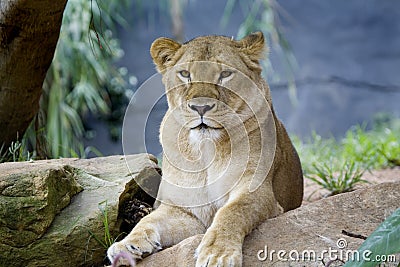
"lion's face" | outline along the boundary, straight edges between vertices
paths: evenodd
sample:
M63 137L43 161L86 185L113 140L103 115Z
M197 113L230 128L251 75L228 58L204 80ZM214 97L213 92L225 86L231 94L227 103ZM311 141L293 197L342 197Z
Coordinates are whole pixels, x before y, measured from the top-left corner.
M254 112L250 107L257 107L257 101L265 102L267 88L261 88L259 83L261 70L258 61L262 55L264 47L264 39L261 33L257 33L248 36L240 41L236 41L225 37L215 36L200 37L182 45L166 38L157 39L152 45L151 54L158 69L163 75L163 82L166 88L169 107L169 114L173 115L178 123L192 134L199 137L218 138L222 136L226 129L232 128L252 117Z

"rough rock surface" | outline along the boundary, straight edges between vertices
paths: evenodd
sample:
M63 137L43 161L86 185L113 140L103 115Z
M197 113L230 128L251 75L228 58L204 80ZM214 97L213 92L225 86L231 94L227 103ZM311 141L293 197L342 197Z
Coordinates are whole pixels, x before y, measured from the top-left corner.
M352 233L368 236L388 216L399 207L400 193L400 182L375 185L370 187L320 200L266 221L245 238L243 250L243 266L324 266L330 261L329 250L336 256L345 260L346 252L357 249L364 240L342 234L342 230ZM201 240L202 234L187 239L172 247L159 252L146 258L137 265L139 266L195 266L194 252ZM289 252L293 259L298 251L299 257L311 255L302 253L307 250L315 251L315 258L296 261L289 260ZM282 250L287 253L281 256L289 261L279 261L277 255L278 250ZM396 261L400 261L399 254ZM324 250L328 252L322 254Z
M106 250L96 238L104 242L105 227L103 221L107 217L112 238L116 238L120 230L117 218L119 200L126 201L132 197L136 197L144 199L149 197L130 179L135 178L155 180L159 179L158 169L155 158L145 154L126 156L115 156L90 159L71 159L49 160L30 162L6 163L0 164L0 266L102 266Z
M49 169L27 172L23 169L18 173L1 173L0 184L0 223L0 231L3 243L11 246L18 247L27 246L40 237L46 232L57 213L58 213L70 203L71 197L80 192L82 188L73 177L77 175L78 170L68 165L64 165Z

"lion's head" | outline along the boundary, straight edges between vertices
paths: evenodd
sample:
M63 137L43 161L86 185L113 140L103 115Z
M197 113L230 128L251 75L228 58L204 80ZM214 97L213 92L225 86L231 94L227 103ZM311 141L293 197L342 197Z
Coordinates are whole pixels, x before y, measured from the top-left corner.
M178 43L168 38L160 38L154 41L151 47L150 52L158 70L163 76L163 82L166 88L169 107L169 111L174 117L176 122L190 133L199 137L218 138L226 133L225 129L233 128L253 117L258 108L265 107L266 102L270 103L269 89L261 77L261 68L258 61L263 57L265 51L264 38L262 32L256 32L238 41L228 37L218 36L209 36L199 37L183 44Z

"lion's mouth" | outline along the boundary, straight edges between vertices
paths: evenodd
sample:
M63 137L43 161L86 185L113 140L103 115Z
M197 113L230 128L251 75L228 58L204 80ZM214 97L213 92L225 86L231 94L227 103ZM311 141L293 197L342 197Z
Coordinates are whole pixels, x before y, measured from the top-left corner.
M218 130L216 129L220 129L222 128L213 127L208 125L203 122L200 123L200 124L196 126L191 128L191 130L200 130L213 129Z

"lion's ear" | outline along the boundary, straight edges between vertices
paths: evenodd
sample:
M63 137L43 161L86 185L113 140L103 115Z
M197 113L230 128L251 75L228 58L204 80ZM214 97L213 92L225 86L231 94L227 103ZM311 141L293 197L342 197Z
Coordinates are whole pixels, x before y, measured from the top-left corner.
M166 63L171 60L174 55L176 52L181 46L181 44L174 41L174 40L167 38L162 37L157 39L152 43L150 50L150 53L153 60L156 65L157 68L159 72L163 71L166 67Z
M253 61L257 61L263 58L264 57L267 50L265 46L265 42L264 37L262 32L258 31L250 34L238 41L240 47L243 52L248 55L251 60Z

